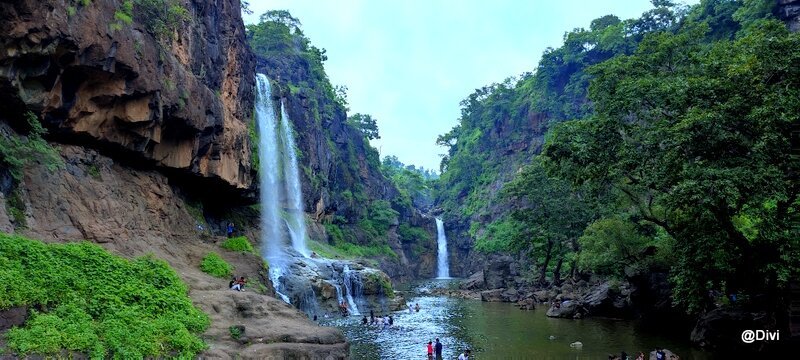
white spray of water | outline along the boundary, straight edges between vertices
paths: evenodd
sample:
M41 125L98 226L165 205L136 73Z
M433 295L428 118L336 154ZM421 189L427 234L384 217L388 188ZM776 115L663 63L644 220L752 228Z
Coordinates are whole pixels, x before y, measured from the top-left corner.
M437 243L438 247L437 276L439 278L449 278L449 266L447 244L447 239L445 233L444 224L440 218L436 218L437 232L438 232Z
M286 191L288 204L291 208L289 210L289 231L292 243L292 247L298 252L306 257L310 257L310 252L306 244L306 227L304 214L304 210L297 157L297 152L294 137L294 133L291 126L289 117L285 109L283 102L281 102L281 132L283 148L283 161Z

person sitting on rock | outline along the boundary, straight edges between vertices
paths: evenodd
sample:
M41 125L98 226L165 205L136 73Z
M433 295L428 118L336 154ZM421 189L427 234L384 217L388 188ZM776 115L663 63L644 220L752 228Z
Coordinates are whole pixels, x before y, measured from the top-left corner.
M243 291L245 284L246 286L246 281L245 277L240 277L239 279L234 282L232 287L230 288L233 290L239 291Z

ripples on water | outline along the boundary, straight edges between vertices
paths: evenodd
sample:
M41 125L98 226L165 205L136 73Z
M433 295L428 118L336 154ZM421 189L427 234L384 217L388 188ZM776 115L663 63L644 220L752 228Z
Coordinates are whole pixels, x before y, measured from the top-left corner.
M439 337L444 346L443 359L454 359L468 346L473 352L472 359L607 359L610 353L619 354L624 350L633 358L638 351L648 352L658 346L670 349L681 355L681 359L710 359L707 354L691 348L688 344L669 337L648 333L638 328L636 322L599 319L570 320L547 318L544 306L532 311L522 311L510 304L490 303L437 296L422 295L408 299L411 305L419 303L421 311L411 313L407 311L393 312L394 326L386 330L381 327L361 324L362 317L358 316L328 321L324 324L341 328L351 342L351 359L426 359L426 343ZM583 349L573 349L568 345L575 341L582 341ZM376 317L385 313L375 312Z

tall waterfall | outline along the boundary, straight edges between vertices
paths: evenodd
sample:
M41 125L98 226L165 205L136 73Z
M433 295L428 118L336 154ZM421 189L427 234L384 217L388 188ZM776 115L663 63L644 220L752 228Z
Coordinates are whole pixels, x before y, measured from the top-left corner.
M293 248L305 257L309 257L311 253L307 247L306 242L306 228L302 195L302 191L300 183L298 162L293 130L290 123L289 117L285 109L283 102L281 102L281 132L284 158L283 165L287 198L290 207L289 212L289 230Z
M279 223L280 219L279 208L279 191L280 187L277 171L278 165L277 130L277 117L272 103L270 81L264 74L257 74L257 89L256 118L259 134L259 162L261 221L263 252L262 256L270 262L270 268L277 271L283 268L281 261L282 257L281 234Z
M443 223L440 218L435 218L436 222L438 235L437 240L438 250L438 254L437 269L438 267L437 276L439 278L449 278L449 267L448 258L447 241Z

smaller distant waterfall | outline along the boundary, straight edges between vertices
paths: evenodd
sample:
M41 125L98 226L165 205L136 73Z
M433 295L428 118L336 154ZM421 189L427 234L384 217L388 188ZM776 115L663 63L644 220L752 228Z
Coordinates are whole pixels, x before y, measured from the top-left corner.
M302 195L302 191L300 181L296 147L293 132L288 115L285 109L283 102L281 102L281 133L283 148L283 164L284 170L287 201L291 207L289 210L290 214L289 230L293 248L305 257L309 257L311 254L306 244L306 228Z
M343 271L343 281L345 288L345 294L350 312L351 314L356 315L360 315L360 312L354 299L354 293L357 298L361 290L361 284L359 276L354 276L348 265L345 265Z
M438 267L437 276L439 278L449 278L449 264L448 260L447 239L445 233L443 222L440 218L435 218L436 222L438 235L437 239L438 249L438 259L437 263Z

